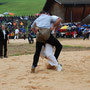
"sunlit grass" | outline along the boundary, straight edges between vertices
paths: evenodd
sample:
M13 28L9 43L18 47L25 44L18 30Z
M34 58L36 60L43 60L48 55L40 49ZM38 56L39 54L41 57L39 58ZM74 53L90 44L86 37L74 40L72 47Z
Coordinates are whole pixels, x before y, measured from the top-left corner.
M3 14L4 12L8 12L8 11L13 13L17 16L26 15L36 15L34 14L40 12L43 8L45 4L46 0L0 0L0 3L5 3L2 5L0 5L0 14Z

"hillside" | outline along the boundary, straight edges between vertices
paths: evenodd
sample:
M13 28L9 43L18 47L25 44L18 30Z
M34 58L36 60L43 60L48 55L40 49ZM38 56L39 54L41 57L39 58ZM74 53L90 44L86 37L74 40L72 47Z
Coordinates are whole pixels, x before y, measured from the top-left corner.
M35 13L37 13L41 10L42 10L43 7L46 1L47 0L0 0L0 14L3 14L4 12L8 12L8 11L12 13L13 13L18 16L25 15L35 15Z

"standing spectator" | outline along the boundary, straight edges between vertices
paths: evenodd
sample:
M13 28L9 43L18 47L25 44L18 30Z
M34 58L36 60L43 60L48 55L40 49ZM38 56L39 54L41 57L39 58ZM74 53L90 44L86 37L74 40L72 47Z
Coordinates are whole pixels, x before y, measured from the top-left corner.
M32 24L31 21L28 27L28 32L31 32L31 26Z
M29 44L33 43L34 41L32 36L30 32L28 35L28 38Z
M23 22L21 20L20 25L21 28L23 26Z
M0 29L0 57L2 60L3 56L3 47L4 49L4 58L7 58L7 39L9 44L9 35L7 34L9 34L7 30L6 30L4 25L2 25L2 27Z
M89 28L88 27L84 29L83 34L83 40L87 39L85 38L89 39Z
M17 24L16 24L15 20L13 23L14 29L15 29Z
M23 36L24 40L26 39L26 34L25 32Z
M24 26L22 28L22 34L25 41L26 38L26 30Z
M15 34L14 41L16 38L17 40L19 35L19 31L18 27L15 31Z

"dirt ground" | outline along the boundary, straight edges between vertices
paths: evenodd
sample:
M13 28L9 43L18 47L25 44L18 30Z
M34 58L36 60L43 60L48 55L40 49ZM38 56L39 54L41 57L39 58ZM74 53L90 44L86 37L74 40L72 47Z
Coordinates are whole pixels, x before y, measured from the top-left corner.
M85 39L87 40L79 39L59 39L59 40L63 46L64 45L77 46L90 47L90 40ZM19 44L28 43L28 40L27 39L25 40L22 39L16 40L11 39L10 42L12 44ZM35 38L34 41L35 42L36 42Z
M32 65L33 59L33 54L27 55L14 56L10 56L6 59L0 59L0 90L90 90L90 50L79 51L75 51L71 50L73 51L62 51L60 56L59 57L58 61L63 65L63 70L60 72L58 72L54 70L50 70L46 69L46 67L47 63L48 63L46 59L43 59L41 57L37 68L36 69L36 73L32 74L30 71ZM90 47L90 40L84 40L86 41L79 39L80 40L73 39L75 40L69 39L70 40L66 39L59 41L64 45L77 46ZM10 40L10 44L19 44L28 43L28 41L26 40Z

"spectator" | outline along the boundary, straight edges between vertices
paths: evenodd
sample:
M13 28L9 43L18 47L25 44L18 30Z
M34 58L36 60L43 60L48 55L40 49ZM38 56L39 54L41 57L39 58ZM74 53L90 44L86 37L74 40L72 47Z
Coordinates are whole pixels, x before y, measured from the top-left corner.
M9 44L9 38L8 34L9 34L7 30L5 29L5 25L2 25L1 29L0 27L0 57L2 60L3 56L5 57L3 58L7 58L7 39ZM4 56L3 54L3 47L4 48Z
M18 39L19 35L19 31L18 27L15 31L15 35L14 40L17 39Z

